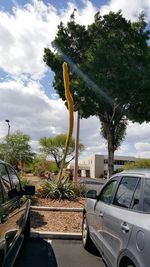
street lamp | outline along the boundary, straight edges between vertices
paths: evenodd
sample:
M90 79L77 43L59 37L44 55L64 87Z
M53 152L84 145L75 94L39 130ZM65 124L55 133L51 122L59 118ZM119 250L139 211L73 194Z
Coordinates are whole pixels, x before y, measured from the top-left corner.
M10 130L10 126L8 118L7 120L4 121L7 122L8 126L8 131L7 138L9 138Z
M10 133L10 124L8 119L5 120L5 121L8 125L8 131L6 141L6 147L4 160L6 161L7 159L8 146L8 142Z

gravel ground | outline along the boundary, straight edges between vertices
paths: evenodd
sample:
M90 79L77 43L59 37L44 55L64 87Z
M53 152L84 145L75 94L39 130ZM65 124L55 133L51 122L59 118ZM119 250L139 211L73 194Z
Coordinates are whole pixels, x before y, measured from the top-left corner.
M41 231L62 232L81 232L82 222L82 212L69 212L49 211L33 211L32 209L31 214L31 226L32 230ZM56 201L48 199L34 198L32 201L32 205L40 206L57 207L81 208L84 206L85 199L80 199L76 201L70 201L66 200Z

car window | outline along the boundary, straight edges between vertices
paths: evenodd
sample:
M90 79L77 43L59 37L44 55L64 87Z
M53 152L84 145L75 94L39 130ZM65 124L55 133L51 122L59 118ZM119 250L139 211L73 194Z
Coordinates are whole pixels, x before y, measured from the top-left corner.
M7 168L9 175L12 185L12 187L17 189L17 191L20 191L20 182L18 177L15 171L11 166L7 165Z
M145 179L144 193L143 198L143 211L146 212L150 212L150 180L149 179Z
M134 210L140 210L141 209L140 206L140 202L141 188L141 179L139 179L138 183L135 190L134 195L132 199L131 208Z
M3 192L4 198L5 201L9 199L8 194L8 193L12 188L10 182L10 181L6 168L4 164L0 164L0 168L1 184Z
M100 194L99 199L101 201L105 203L109 204L111 203L112 195L113 195L115 186L116 186L117 180L113 180L109 182L104 188Z
M120 183L117 191L115 196L113 204L117 206L120 206L125 208L129 208L131 204L132 199L134 194L134 192L138 183L139 179L138 177L123 177Z

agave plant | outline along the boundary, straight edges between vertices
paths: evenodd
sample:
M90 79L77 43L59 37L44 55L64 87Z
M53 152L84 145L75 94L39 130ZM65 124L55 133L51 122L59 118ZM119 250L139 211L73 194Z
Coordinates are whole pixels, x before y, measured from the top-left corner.
M43 186L41 190L40 188L40 196L46 198L57 199L61 200L62 199L68 199L72 200L77 198L78 197L84 196L85 192L85 188L83 188L79 185L74 185L71 181L70 183L68 178L63 179L58 181L54 180L49 182L47 181Z

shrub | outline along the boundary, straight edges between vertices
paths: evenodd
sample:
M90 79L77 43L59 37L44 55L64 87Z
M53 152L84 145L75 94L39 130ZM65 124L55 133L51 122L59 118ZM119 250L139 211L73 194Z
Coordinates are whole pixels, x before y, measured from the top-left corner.
M32 173L33 171L33 164L25 164L24 168L24 172L27 173Z
M41 177L45 177L45 175L48 171L56 173L54 172L58 172L58 167L57 169L56 163L48 161L45 157L46 156L41 155L39 156L38 157L34 159L33 164L33 169L34 175L41 176Z
M130 162L125 164L124 167L124 169L130 169L145 168L150 168L150 159L138 159L140 160L136 160L135 162L130 163Z
M26 178L22 176L20 176L20 180L22 189L24 189L26 185L28 185L29 184Z
M77 184L79 183L75 184L72 183L72 187L74 192L77 198L78 197L86 197L86 193L87 191L85 185L86 184Z
M114 173L119 173L123 171L125 169L123 168L119 168L115 170Z
M47 182L37 190L37 195L44 198L59 199L57 200L64 199L68 199L72 200L82 196L85 196L85 191L86 193L85 187L77 184L73 184L72 182L69 182L69 179L64 179L60 181L55 181L55 180L48 182Z

